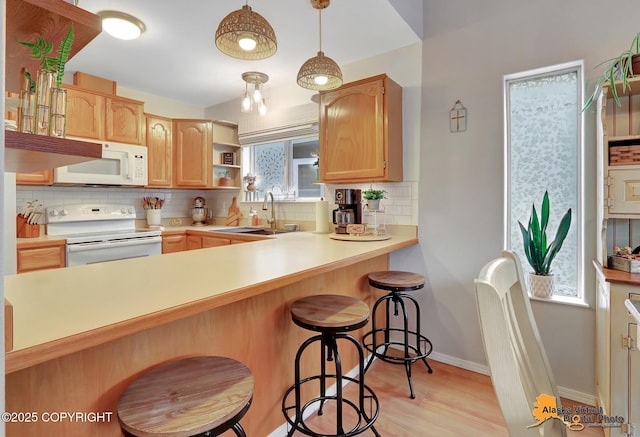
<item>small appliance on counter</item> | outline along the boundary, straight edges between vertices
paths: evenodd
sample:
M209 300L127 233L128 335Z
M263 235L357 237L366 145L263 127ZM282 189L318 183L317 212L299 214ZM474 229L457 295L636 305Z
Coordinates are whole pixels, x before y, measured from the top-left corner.
M335 234L347 234L347 224L362 224L362 217L361 190L357 189L336 189L334 199L335 203L339 207L333 211L333 222L335 226Z
M200 226L205 225L206 220L212 217L212 213L209 208L205 207L206 200L202 197L196 197L193 202L193 206L190 211L193 221L192 225L196 226Z

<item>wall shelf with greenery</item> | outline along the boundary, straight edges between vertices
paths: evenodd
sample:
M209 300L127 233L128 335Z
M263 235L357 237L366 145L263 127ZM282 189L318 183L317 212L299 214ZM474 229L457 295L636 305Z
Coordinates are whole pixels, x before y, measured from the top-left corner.
M23 79L22 69L26 67L27 71L36 72L40 62L31 58L30 52L19 41L31 41L35 35L41 35L45 40L58 42L63 40L69 29L70 23L74 23L75 38L69 59L74 56L100 33L102 29L100 17L63 0L6 0L6 60L5 83L6 91L18 93Z

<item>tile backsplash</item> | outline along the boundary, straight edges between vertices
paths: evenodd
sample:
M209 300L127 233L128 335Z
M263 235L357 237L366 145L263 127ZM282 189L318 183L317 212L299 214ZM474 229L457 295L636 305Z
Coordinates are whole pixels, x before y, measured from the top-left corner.
M189 217L194 197L200 196L206 199L206 206L211 209L215 217L225 217L233 197L237 196L243 217L248 217L250 208L258 210L260 217L265 218L261 210L262 202L244 202L243 193L239 191L159 189L144 188L92 187L18 186L16 193L16 213L29 201L36 200L46 207L85 203L125 204L135 206L137 220L145 219L142 197L152 196L166 199L162 212L162 219ZM385 210L385 224L417 225L417 182L401 182L398 183L375 184L375 188L386 190L388 199L382 200ZM315 221L315 203L312 201L276 202L276 215L279 222ZM327 185L325 189L326 197L329 202L329 214L336 207L333 203L333 189L338 188L369 188L370 184L351 184L347 186Z

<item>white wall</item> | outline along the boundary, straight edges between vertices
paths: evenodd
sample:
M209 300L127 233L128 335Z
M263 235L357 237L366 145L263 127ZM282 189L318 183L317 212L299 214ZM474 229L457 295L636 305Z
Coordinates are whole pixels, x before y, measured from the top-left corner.
M639 27L640 3L630 0L611 0L604 9L601 2L577 0L527 2L523 0L451 0L447 2L426 0L424 8L422 146L420 166L419 222L421 249L404 255L407 264L426 274L428 284L423 301L423 320L437 352L471 363L485 364L473 288L473 280L483 265L500 253L503 239L503 75L583 58L588 72L592 66L626 49ZM533 308L558 385L581 394L594 395L594 342L595 320L593 308L586 309L556 304L533 302ZM586 143L586 280L588 301L594 305L594 277L590 261L595 257L595 116L591 112L586 115L585 139ZM458 98L467 107L468 123L466 133L449 133L448 112Z

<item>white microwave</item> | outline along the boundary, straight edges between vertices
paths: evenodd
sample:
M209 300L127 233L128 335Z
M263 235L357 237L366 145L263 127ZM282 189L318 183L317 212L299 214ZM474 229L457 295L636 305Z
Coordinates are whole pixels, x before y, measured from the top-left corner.
M103 143L102 148L102 158L61 167L54 169L54 184L61 185L100 185L123 186L144 186L148 184L147 155L147 148L143 146L115 143Z

